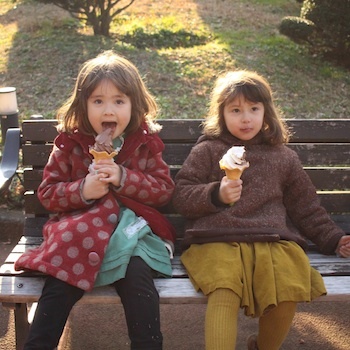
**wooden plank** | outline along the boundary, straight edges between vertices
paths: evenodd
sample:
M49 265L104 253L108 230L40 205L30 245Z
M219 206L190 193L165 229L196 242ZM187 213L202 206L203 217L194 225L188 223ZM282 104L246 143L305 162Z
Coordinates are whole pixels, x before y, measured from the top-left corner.
M0 277L0 302L9 303L30 303L35 302L39 299L45 278L39 277ZM172 279L159 279L155 280L155 284L160 296L160 303L165 304L203 304L207 302L207 298L200 292L195 291L189 279L174 278ZM328 294L317 299L317 301L350 301L350 276L334 276L330 277L323 277ZM96 288L92 291L85 294L82 299L77 303L81 304L120 304L120 299L112 286Z
M194 143L202 133L200 125L203 120L197 119L176 119L166 120L162 119L164 120L159 120L159 122L163 127L160 133L160 136L165 143L188 143L186 142ZM173 131L176 130L176 132Z
M310 265L320 272L322 276L350 276L350 265L348 260L334 255L327 256L316 252L308 252L308 256L310 260Z
M36 190L40 184L42 180L43 174L43 169L39 169L25 168L23 171L23 183L25 191L32 190Z
M347 214L343 213L345 214L335 215L331 215L332 220L340 227L342 228L342 230L348 234L350 234L350 213Z
M312 143L317 142L349 142L350 119L306 119L308 120L300 119L288 119L286 121L288 126L291 127L294 132L292 139L292 142L308 142Z
M194 144L190 143L178 143L180 144L172 143L168 143L166 144L165 145L165 149L163 153L163 157L165 161L168 165L175 166L173 165L181 166L187 157L191 150Z
M28 141L33 142L41 142L52 141L56 137L58 133L56 128L57 120L47 120L24 120L22 123L22 138L24 143Z
M23 161L22 159L23 166L29 166L29 165L35 168L36 167L44 167L46 164L49 156L52 150L53 145L51 144L24 144L22 147Z
M350 167L306 167L304 169L311 179L313 183L318 190L341 190L350 189Z
M348 143L319 143L315 144L297 143L288 144L288 147L295 151L298 155L303 166L308 167L319 167L323 166L328 167L334 166L336 167L343 166L348 168L350 156L350 148ZM165 149L163 156L168 165L176 165L181 166L190 152L194 144L188 143L168 143L165 145Z
M349 142L350 119L287 119L286 122L293 132L291 142L305 142L309 143L322 142ZM185 140L196 140L201 134L200 124L202 123L203 119L192 119L186 120L173 119L169 120L159 120L159 123L163 125L163 129L160 135L167 142L182 142ZM178 132L174 134L174 127Z
M286 123L294 132L291 142L326 142L330 141L337 142L349 142L350 119L287 119ZM203 119L161 119L157 121L164 127L160 134L164 140L174 142L178 141L181 142L186 139L191 140L195 140L201 135L200 125ZM52 140L57 134L55 127L57 124L57 120L51 120L45 119L43 120L26 120L22 123L22 127L24 140L39 141L43 139ZM178 132L174 133L174 127Z
M349 143L315 143L311 144L299 143L295 143L287 145L297 153L301 162L305 166L345 166L349 167L350 151Z
M2 276L0 279L0 302L9 303L27 303L36 302L40 297L44 281L44 277L12 277ZM204 297L202 293L197 293L190 282L188 278L180 279L156 279L155 284L160 296L160 302L164 304L171 304L175 303L184 304L190 303L193 304L206 302L206 297ZM98 303L105 304L120 304L120 300L113 287L109 286L105 287L99 287L90 292L86 293L79 303L88 304L94 304Z
M322 191L317 193L320 197L322 206L326 209L328 213L350 213L350 191L339 192L337 191L329 192L331 191Z
M329 213L350 213L350 192L348 191L341 192L337 191L333 192L329 191L323 191L318 193L322 204ZM25 195L24 209L27 214L35 214L39 216L48 215L49 213L42 205L39 201L36 194L31 191L27 191ZM163 214L169 213L174 213L174 210L171 204L159 209Z
M16 349L23 349L26 341L29 330L28 315L28 310L26 305L22 304L16 304L15 307L14 311L15 319L15 325L16 345Z
M48 216L44 217L26 217L24 224L23 234L22 238L27 236L29 240L30 237L38 237L42 240L42 228L48 219Z
M350 276L327 276L323 278L327 291L327 295L316 299L317 301L338 302L350 301Z
M289 122L296 128L296 134L291 142L290 147L296 150L304 164L319 165L322 163L313 161L318 158L325 164L342 164L348 160L350 152L348 147L346 147L349 142L349 120L339 121L340 124L332 122L309 120L298 121L294 120ZM161 120L164 127L160 135L169 148L174 152L175 156L174 160L181 165L188 154L191 147L200 135L199 120ZM43 143L52 141L57 132L50 132L50 123L53 130L52 122L42 121L30 121L23 124L24 141L39 142ZM32 145L23 145L23 159L24 165L29 164L36 164L37 161L44 161L48 156L53 144L41 145ZM170 160L168 160L169 164L175 164ZM180 148L174 148L177 143ZM329 144L322 145L325 141ZM44 165L40 163L37 165Z
M348 260L334 255L324 255L310 250L307 254L310 260L310 264L324 276L333 276L337 275L339 276L350 275L350 265ZM30 272L22 273L24 272L14 270L14 263L24 252L37 246L42 242L38 238L36 241L30 240L23 245L23 239L16 245L8 256L4 264L0 268L0 275L38 275L38 272ZM176 255L172 261L173 278L183 278L188 276L186 271L180 260L180 256Z

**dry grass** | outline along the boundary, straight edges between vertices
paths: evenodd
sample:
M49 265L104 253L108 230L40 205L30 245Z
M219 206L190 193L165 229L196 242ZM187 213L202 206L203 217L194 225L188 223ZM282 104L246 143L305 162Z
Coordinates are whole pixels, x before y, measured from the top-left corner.
M306 49L298 46L279 34L277 27L283 16L299 14L299 6L295 0L170 0L156 1L138 0L112 24L112 38L94 37L91 29L78 24L66 12L55 7L27 0L19 0L15 9L11 0L0 0L0 42L3 53L0 58L0 86L17 86L19 107L22 119L38 113L54 118L55 111L70 93L80 64L105 49L114 49L124 55L137 65L151 91L157 98L162 110L161 118L196 118L204 116L211 88L216 77L222 71L239 68L255 70L267 77L276 93L277 102L287 118L312 118L321 117L348 118L350 114L349 90L350 86L350 72L315 57L310 57ZM125 36L140 28L145 32L146 40L150 40L153 34L165 29L169 35L162 44L150 42L145 49L136 48L136 41L123 42ZM198 46L169 48L178 30L184 30L191 34L206 37L206 42Z

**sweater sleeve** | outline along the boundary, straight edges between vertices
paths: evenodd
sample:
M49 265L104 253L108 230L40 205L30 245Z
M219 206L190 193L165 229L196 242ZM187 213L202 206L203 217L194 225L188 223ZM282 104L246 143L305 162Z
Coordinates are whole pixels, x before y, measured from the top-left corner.
M213 169L213 161L209 146L205 143L200 143L193 147L188 157L185 161L181 169L176 176L175 181L176 185L173 197L173 204L177 212L188 218L196 218L205 216L219 211L219 208L212 202L212 198L220 182L216 176L211 175L216 172ZM218 164L216 167L219 169Z
M290 168L289 175L284 192L284 203L288 214L292 222L298 229L300 233L316 244L322 253L329 254L334 253L339 240L344 234L344 233L331 219L324 207L321 206L319 197L311 180L304 170L296 153L291 151Z

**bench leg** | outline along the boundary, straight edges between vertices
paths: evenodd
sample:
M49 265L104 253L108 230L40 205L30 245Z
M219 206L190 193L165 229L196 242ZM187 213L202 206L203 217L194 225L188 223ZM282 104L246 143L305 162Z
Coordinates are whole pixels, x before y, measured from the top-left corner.
M28 335L29 329L28 317L27 304L23 303L16 303L14 311L15 319L15 323L16 345L16 350L22 350L23 348Z

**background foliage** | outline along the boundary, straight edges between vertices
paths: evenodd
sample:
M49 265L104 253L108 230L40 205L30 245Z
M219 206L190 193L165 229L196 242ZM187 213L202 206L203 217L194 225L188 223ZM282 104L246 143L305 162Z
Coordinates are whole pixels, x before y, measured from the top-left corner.
M311 56L306 48L298 45L279 32L278 26L284 16L299 16L301 5L294 0L168 0L159 1L138 0L111 23L111 37L95 36L91 28L83 25L64 11L52 5L46 5L30 0L18 0L15 6L11 0L0 0L0 44L3 52L0 58L0 86L16 86L21 118L27 118L32 114L42 114L46 117L54 117L56 110L71 92L80 64L106 49L113 49L130 59L139 69L147 84L159 102L162 118L200 118L205 115L210 91L216 77L223 71L236 68L254 70L264 75L271 83L279 106L287 118L350 118L350 71L325 61L316 54Z
M345 67L350 69L350 0L304 0L301 8L300 17L294 16L288 16L283 19L280 25L280 32L286 35L298 43L303 43L308 45L311 53L319 53L324 57Z

